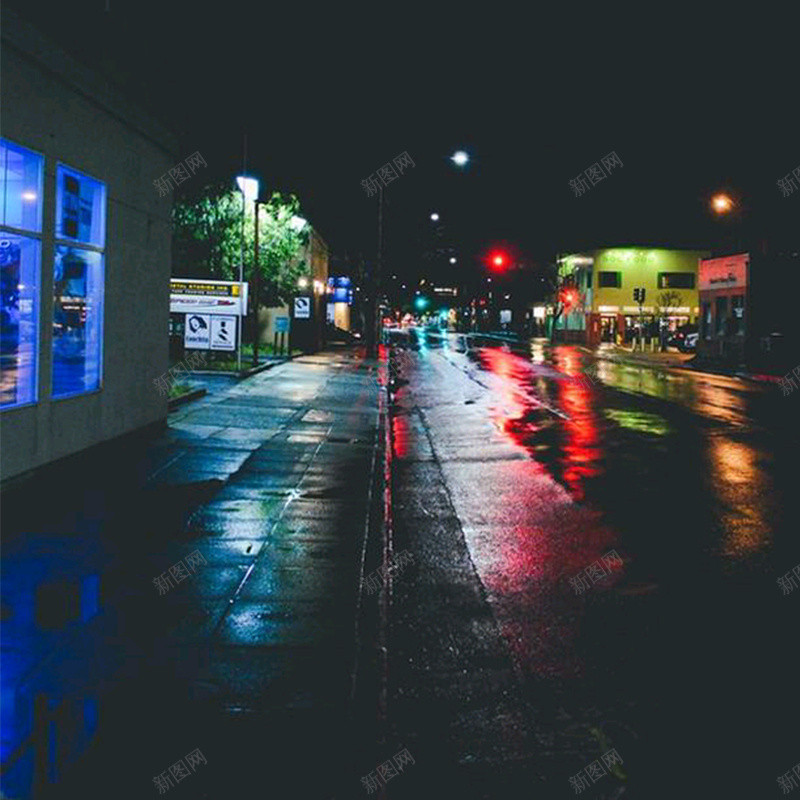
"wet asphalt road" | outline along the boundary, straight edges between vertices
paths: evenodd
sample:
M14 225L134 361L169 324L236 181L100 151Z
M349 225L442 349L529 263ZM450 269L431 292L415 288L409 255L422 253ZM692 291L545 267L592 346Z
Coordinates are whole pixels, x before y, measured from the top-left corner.
M389 782L390 797L570 797L578 793L568 779L581 773L588 785L579 794L598 798L720 797L765 798L782 794L776 779L799 761L797 637L800 591L784 597L776 580L800 563L796 490L797 401L776 389L722 376L598 361L596 381L578 380L595 359L581 347L514 344L413 330L410 336L396 333L390 353L396 380L393 410L393 548L412 552L416 565L394 576L390 642L391 718L395 738L418 755L418 767ZM621 557L579 595L569 580L613 550ZM624 763L593 783L583 770L613 747Z

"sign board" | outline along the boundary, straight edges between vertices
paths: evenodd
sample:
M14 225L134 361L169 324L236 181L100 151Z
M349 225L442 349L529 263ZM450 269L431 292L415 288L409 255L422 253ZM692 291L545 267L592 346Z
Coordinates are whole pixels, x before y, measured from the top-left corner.
M700 291L706 291L719 289L746 288L748 281L749 254L745 253L726 257L710 259L701 259L699 263L699 278L698 282Z
M237 319L234 315L212 315L210 327L210 349L215 350L232 351L236 349L237 331L236 323Z
M275 318L275 323L274 328L276 333L287 333L289 330L289 318L287 317L280 316Z
M328 292L329 302L353 304L353 292L351 278L342 276L343 277L328 277Z
M201 349L206 350L210 349L210 340L211 316L205 314L187 313L185 316L184 349Z
M299 296L294 298L294 319L311 319L311 296Z
M182 278L170 280L170 313L190 313L209 314L220 313L247 316L247 283Z
M500 309L500 324L506 324L511 323L512 317L512 311L509 309Z

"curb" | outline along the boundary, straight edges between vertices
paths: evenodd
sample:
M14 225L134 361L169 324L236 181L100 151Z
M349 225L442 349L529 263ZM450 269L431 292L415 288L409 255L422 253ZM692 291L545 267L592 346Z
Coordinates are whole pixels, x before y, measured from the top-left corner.
M292 360L301 354L287 356L279 361L271 361L239 371L211 370L193 370L193 374L211 376L227 376L242 379L253 375Z
M168 411L174 410L182 405L193 401L199 399L207 394L207 390L204 388L198 388L177 397L168 400Z

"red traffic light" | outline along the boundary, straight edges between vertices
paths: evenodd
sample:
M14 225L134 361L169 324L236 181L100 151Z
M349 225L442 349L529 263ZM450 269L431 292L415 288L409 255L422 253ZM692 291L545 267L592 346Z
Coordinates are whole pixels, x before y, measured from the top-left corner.
M497 253L492 258L492 262L495 266L500 267L505 263L504 255Z
M566 306L571 306L576 304L578 298L576 290L566 290L561 292L561 299L562 303Z

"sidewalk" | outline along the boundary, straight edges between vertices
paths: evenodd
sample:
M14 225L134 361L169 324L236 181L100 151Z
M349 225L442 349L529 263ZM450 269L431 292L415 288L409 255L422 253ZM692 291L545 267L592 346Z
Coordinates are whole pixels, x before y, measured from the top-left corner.
M358 660L362 575L366 538L382 498L376 365L354 350L300 357L228 386L217 384L212 393L171 413L167 431L146 442L127 442L72 461L3 495L3 761L26 738L35 705L41 726L41 695L56 716L55 749L38 749L55 783L42 797L142 797L159 795L158 775L187 797L262 795L323 798L357 796L359 745L371 734L354 703L366 664ZM4 793L12 798L29 794L35 746L3 780ZM176 782L168 768L198 748L206 760Z
M777 376L752 372L721 364L718 362L700 359L693 353L683 353L671 351L665 353L633 351L615 346L605 346L594 351L595 358L606 360L615 360L634 365L643 365L668 369L681 368L701 372L724 375L761 383L777 384L781 379Z

